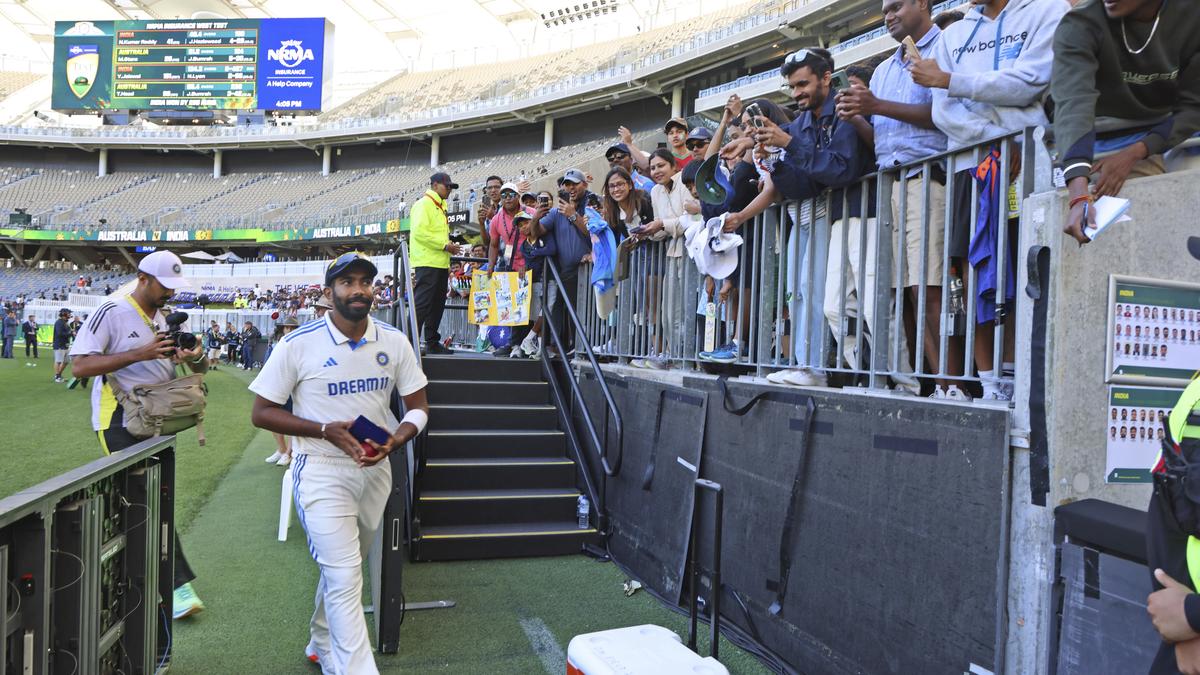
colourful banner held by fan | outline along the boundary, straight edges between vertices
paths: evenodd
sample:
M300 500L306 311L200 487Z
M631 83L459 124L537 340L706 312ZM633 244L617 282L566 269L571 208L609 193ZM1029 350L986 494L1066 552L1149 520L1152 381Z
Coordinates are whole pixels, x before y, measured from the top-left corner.
M480 271L472 275L468 307L470 322L477 325L498 326L515 326L528 324L530 320L532 285L532 272L527 270L523 272L496 272L489 277L486 272Z

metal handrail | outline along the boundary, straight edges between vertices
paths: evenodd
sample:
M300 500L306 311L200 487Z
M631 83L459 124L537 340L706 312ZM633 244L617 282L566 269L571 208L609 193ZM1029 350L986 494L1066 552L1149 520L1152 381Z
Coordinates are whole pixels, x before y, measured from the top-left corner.
M608 461L606 444L602 444L575 377L569 377L573 397L582 410L586 426L606 476L615 477L619 472L623 456L623 421L583 327L568 296L556 266L552 260L546 259L543 277L543 307L545 312L549 312L548 294L551 277L558 290L558 298L563 302L565 313L570 319L574 327L577 343L576 347L582 346L605 400L606 407L605 434L608 429L608 421L611 416L616 435L617 455L612 465ZM548 328L558 353L558 357L569 372L571 365L567 357L562 339L554 325L553 317L549 317L542 324ZM548 350L542 349L542 359L549 367L550 359ZM562 398L554 378L549 378L557 396ZM585 480L591 478L585 465Z

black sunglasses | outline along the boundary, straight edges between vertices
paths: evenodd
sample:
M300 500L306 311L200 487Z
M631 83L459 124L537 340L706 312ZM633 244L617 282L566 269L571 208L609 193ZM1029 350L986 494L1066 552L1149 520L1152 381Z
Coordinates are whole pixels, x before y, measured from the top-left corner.
M503 198L512 198L516 197L518 193L510 190L500 192L500 196Z

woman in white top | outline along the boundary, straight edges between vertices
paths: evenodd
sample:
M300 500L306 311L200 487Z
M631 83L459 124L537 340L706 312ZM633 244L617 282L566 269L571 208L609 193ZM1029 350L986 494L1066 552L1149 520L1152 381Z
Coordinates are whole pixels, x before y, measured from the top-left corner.
M664 369L668 367L668 355L672 348L671 339L681 337L684 319L682 291L682 274L685 249L684 234L690 218L700 213L700 206L683 184L673 155L666 148L659 148L651 154L649 163L651 179L656 183L650 194L654 219L633 236L638 239L664 242L665 258L662 268L666 281L665 286L652 276L649 280L649 293L650 303L647 309L657 333L655 343L658 353L644 364L654 368ZM661 290L663 297L662 302L657 302L656 297ZM656 317L656 311L660 306L662 311Z

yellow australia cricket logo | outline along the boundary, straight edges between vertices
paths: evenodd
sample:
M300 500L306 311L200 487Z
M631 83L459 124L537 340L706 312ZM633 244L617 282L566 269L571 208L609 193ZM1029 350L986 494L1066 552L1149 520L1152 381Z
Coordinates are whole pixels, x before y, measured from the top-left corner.
M65 72L68 84L70 88L77 98L83 98L92 88L99 70L100 59L97 45L77 45L68 47Z

